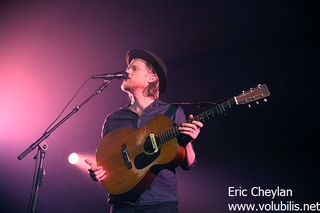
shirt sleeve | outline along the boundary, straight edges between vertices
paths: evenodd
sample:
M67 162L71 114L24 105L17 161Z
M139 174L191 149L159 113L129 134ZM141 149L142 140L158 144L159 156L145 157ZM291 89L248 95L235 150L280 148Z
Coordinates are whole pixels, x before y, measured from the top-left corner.
M110 132L111 132L112 129L110 123L110 115L108 115L105 119L103 125L102 124L101 137L103 140L104 136Z
M186 116L183 109L180 107L178 107L175 114L174 120L176 124L180 124L186 121Z

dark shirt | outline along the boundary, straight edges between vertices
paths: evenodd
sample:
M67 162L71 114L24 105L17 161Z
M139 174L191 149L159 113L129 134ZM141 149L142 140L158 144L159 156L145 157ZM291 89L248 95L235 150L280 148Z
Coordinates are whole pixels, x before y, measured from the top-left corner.
M156 116L161 114L165 114L171 118L176 124L180 124L184 122L186 118L184 112L181 107L172 107L172 105L160 100L156 100L145 109L140 116L134 112L129 109L129 106L120 109L108 115L105 120L102 131L102 136L104 136L110 132L116 129L121 128L140 128L144 126L147 122ZM162 169L156 177L153 182L139 198L133 205L150 205L162 203L167 202L178 202L177 181L175 173L175 169ZM115 196L109 195L109 203L116 203L118 198ZM184 169L190 169L185 165L181 167Z

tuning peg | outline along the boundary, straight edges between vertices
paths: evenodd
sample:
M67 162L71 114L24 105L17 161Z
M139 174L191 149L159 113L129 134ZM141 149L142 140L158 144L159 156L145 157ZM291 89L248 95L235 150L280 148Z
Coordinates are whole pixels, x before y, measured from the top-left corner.
M251 108L251 104L248 104L248 107Z
M262 100L265 102L269 102L268 101L266 98Z
M259 105L259 101L256 101L256 104Z

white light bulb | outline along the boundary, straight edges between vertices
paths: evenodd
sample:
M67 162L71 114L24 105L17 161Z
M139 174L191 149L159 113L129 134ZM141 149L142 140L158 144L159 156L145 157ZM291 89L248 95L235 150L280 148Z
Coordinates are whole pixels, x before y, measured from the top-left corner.
M79 160L79 155L76 153L71 153L68 158L69 163L72 164L76 164Z

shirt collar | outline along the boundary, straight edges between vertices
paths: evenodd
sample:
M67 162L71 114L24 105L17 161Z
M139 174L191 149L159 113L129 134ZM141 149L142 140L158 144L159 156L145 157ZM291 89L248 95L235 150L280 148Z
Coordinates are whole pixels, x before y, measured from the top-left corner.
M151 103L148 107L144 109L142 115L146 112L150 111L151 110L155 107L163 105L167 105L165 104L167 103L159 99L156 99L155 101ZM120 109L122 110L129 111L134 113L136 112L131 111L129 107L131 105L129 104L124 107Z

